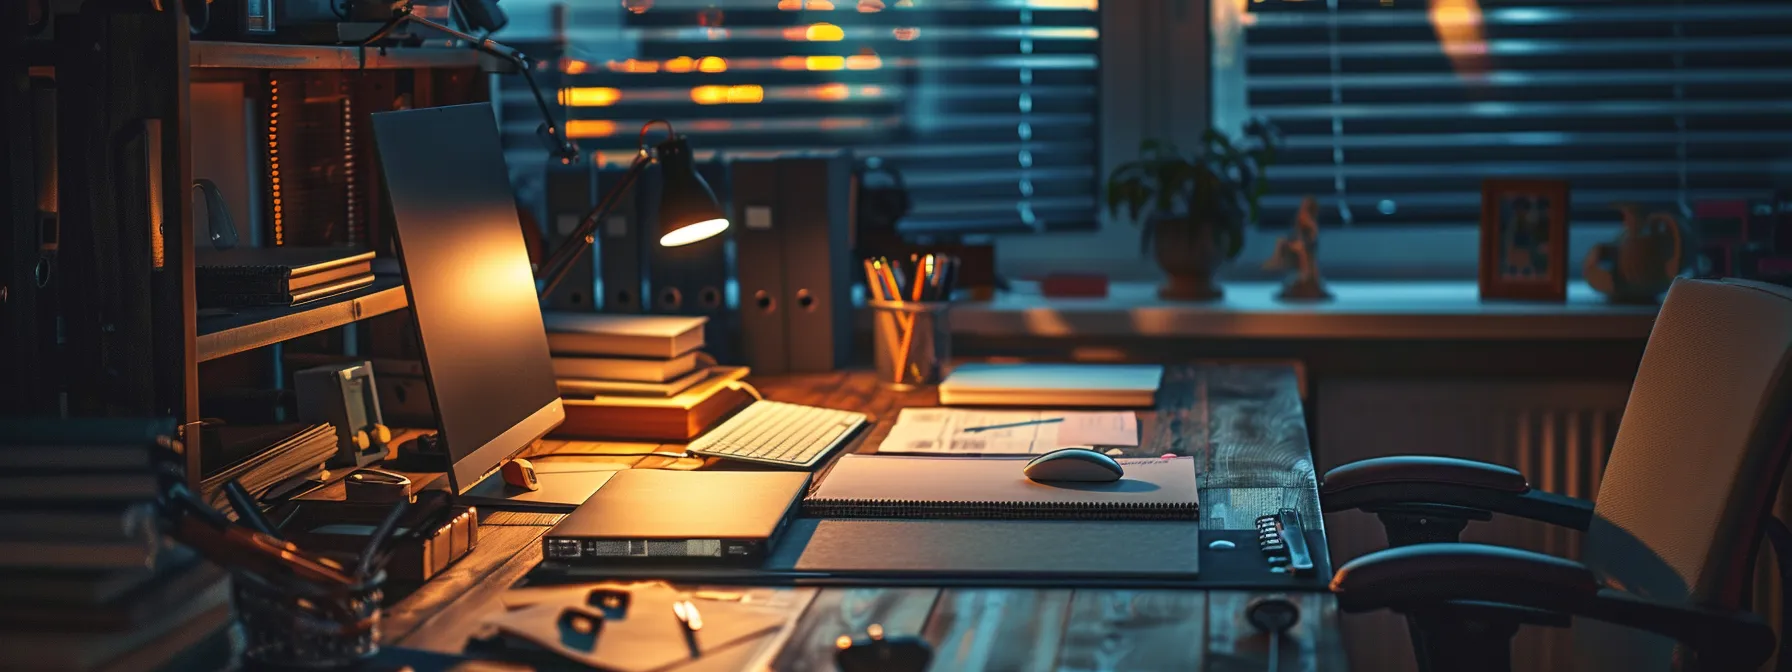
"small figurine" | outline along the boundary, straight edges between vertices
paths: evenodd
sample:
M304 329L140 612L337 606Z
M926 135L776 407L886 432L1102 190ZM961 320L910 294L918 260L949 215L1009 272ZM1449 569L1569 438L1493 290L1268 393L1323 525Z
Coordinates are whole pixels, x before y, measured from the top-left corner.
M1318 247L1317 200L1310 196L1304 199L1294 221L1294 229L1292 233L1279 239L1270 259L1265 262L1264 268L1271 270L1294 270L1293 274L1287 278L1277 298L1286 301L1316 301L1329 300L1334 297L1325 287L1320 276L1316 254Z

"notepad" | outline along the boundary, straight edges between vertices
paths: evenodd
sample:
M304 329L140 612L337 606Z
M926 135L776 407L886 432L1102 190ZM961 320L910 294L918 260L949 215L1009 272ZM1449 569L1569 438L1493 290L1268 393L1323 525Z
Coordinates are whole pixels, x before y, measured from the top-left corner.
M843 456L804 502L805 514L820 517L1108 520L1195 520L1198 514L1195 460L1189 457L1118 459L1126 474L1118 481L1102 483L1041 483L1028 480L1021 471L1027 460L1017 459L852 455Z
M956 367L939 385L939 400L942 405L1023 406L1038 408L1077 407L1139 408L1152 406L1165 368L1154 365L1078 364L1016 364L968 363Z

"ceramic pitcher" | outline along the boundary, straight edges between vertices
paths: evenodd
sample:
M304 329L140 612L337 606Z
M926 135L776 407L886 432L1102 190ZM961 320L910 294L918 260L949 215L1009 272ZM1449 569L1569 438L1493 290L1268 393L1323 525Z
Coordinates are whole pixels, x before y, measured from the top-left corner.
M1663 210L1644 215L1635 204L1618 204L1618 208L1624 215L1624 230L1614 242L1595 245L1583 262L1583 274L1590 286L1617 302L1654 302L1667 289L1683 267L1683 245L1679 220L1672 214Z

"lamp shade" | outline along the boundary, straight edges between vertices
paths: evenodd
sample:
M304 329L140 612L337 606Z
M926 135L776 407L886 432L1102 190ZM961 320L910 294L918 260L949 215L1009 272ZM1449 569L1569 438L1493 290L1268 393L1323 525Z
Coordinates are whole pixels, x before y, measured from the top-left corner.
M655 147L662 172L661 198L658 205L660 245L667 247L681 246L706 239L721 233L728 228L729 222L717 201L711 188L695 170L694 162L688 143L680 136L674 136Z

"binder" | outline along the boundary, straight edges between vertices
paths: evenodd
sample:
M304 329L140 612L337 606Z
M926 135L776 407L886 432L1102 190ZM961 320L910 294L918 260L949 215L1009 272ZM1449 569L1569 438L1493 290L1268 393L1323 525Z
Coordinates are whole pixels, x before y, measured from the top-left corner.
M577 228L583 218L596 203L596 170L588 161L565 166L556 161L548 161L544 181L545 208L543 225L550 250L560 248ZM565 277L545 300L550 310L592 312L596 305L596 278L594 268L595 251L589 248L572 266Z
M708 318L705 328L705 349L721 363L738 362L733 335L735 323L727 297L731 266L732 229L714 237L677 247L663 247L658 244L658 204L663 175L656 167L643 175L636 193L639 229L648 250L647 263L651 301L648 311L655 314L701 316ZM701 162L695 167L727 211L727 179L725 163Z
M850 152L842 152L829 156L779 158L777 223L782 230L785 288L786 322L790 372L831 372L846 365L851 358L851 288L853 197L855 189Z
M730 214L740 261L738 265L740 340L741 361L761 375L777 375L789 372L788 332L785 318L790 304L786 303L785 272L786 264L779 220L783 213L778 206L778 163L770 160L736 160L731 167L732 200Z
M645 233L651 230L651 223L642 221L637 208L640 186L638 181L635 187L619 194L616 203L597 228L596 245L598 253L600 308L603 312L632 314L644 312L643 298L646 274ZM626 167L602 168L597 173L597 199L607 193L625 177Z

